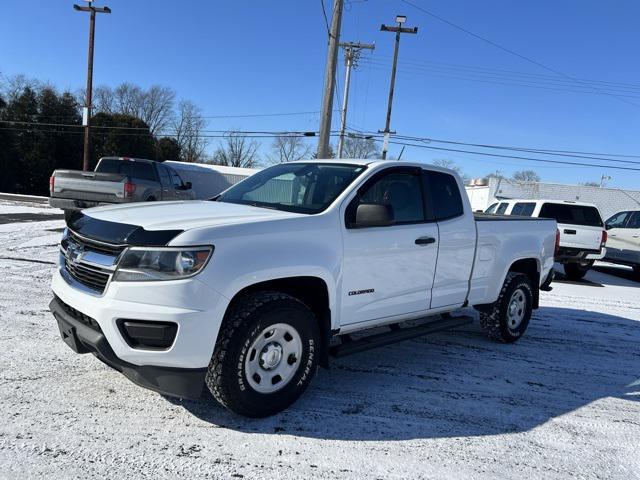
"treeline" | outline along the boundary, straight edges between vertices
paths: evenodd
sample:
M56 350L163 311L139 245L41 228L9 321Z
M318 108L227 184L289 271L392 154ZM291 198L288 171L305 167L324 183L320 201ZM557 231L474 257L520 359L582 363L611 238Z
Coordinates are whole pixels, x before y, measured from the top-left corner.
M146 90L129 82L114 88L99 85L94 91L91 142L90 169L104 156L122 156L191 162L207 162L221 165L252 168L257 166L312 158L316 142L296 133L264 137L271 143L264 147L260 141L241 132L232 130L223 134L210 135L206 130L206 120L199 107L187 100L178 100L173 89L156 85ZM8 78L0 76L0 191L5 192L39 195L48 195L48 178L54 169L78 169L82 167L83 147L82 107L85 92L58 91L55 87L19 76ZM375 158L381 155L375 139L356 136L346 138L343 156L347 158ZM217 138L217 143L207 152L211 138Z

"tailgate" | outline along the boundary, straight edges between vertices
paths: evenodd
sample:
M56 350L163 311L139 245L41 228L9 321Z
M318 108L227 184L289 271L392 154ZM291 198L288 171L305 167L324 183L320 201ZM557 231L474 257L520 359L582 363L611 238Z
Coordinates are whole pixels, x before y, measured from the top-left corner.
M65 171L54 171L54 179L53 188L51 192L51 197L60 198L102 202L117 203L125 201L124 185L127 180L127 175L106 173L86 172L69 170Z
M567 224L562 224L558 223L558 228L560 232L560 246L576 248L588 250L600 250L601 246L603 228L599 227Z

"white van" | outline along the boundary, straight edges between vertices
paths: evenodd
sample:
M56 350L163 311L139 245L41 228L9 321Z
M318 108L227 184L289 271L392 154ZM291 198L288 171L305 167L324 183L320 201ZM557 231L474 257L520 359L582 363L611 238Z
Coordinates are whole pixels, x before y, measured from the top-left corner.
M496 202L489 206L485 212L489 214L552 218L557 221L560 238L559 249L554 260L563 264L566 276L572 280L579 280L584 276L594 261L604 258L608 251L604 248L608 236L598 209L594 204L557 200L510 199Z

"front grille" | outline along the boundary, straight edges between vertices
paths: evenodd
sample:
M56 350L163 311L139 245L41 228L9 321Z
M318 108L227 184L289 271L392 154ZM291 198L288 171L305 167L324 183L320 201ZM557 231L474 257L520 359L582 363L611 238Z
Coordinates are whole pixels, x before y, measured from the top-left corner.
M82 237L70 230L68 232L68 240L82 246L87 251L92 251L103 254L113 256L118 256L127 246L110 244Z
M98 293L103 293L110 278L110 272L107 270L103 270L98 267L94 267L79 263L74 263L66 259L64 268L69 275L75 280Z
M59 297L54 295L59 304L65 312L75 319L87 326L97 331L101 331L100 327L96 320L89 316L84 314L62 301Z

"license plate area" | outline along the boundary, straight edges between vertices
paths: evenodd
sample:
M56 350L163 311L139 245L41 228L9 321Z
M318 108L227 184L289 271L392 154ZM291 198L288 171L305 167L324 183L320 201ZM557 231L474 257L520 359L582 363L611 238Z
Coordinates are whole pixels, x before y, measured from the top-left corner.
M76 328L67 322L60 318L56 317L61 337L66 344L74 351L81 354L85 353L89 353L90 351L80 340L77 335Z

